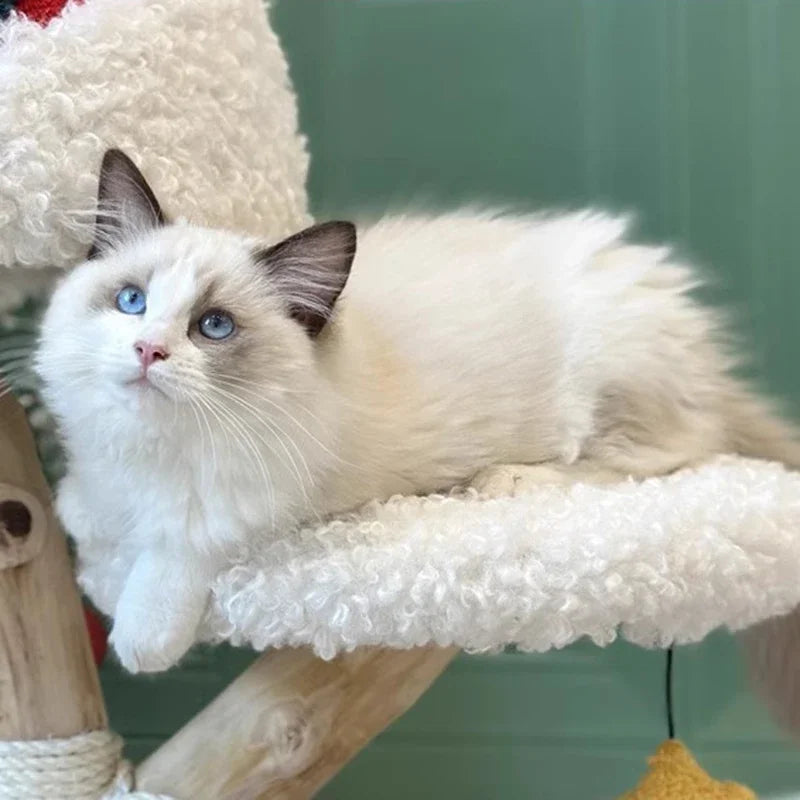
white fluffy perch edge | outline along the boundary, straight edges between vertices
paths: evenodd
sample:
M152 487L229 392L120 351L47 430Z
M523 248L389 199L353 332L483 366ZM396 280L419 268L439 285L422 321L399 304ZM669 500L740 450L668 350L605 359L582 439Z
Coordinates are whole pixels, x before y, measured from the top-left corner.
M423 644L452 645L471 651L490 651L511 643L528 652L562 647L586 635L605 646L619 635L645 647L696 641L721 625L736 630L789 611L800 603L800 475L768 463L727 458L664 478L607 486L544 487L522 497L486 500L469 491L448 497L402 498L368 506L357 515L303 531L270 546L219 577L203 631L205 638L226 638L258 648L309 645L324 659L365 644L405 648Z

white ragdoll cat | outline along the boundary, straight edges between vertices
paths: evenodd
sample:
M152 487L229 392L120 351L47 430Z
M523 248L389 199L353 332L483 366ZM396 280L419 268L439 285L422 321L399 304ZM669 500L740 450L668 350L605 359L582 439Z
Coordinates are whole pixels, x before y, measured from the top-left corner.
M243 547L280 535L294 524L398 493L426 493L470 481L489 494L513 493L543 482L616 479L662 474L727 451L800 465L798 435L729 372L734 364L715 315L688 294L698 281L690 269L669 261L667 250L628 245L623 221L595 213L527 217L475 212L389 218L359 233L347 222L320 224L278 243L166 221L145 179L122 152L108 151L101 168L97 233L89 258L61 281L46 313L36 362L47 402L59 421L68 456L68 471L58 491L57 512L78 544L81 562L130 570L122 593L100 591L93 599L115 619L111 638L122 664L131 671L159 671L175 663L194 642L214 577Z

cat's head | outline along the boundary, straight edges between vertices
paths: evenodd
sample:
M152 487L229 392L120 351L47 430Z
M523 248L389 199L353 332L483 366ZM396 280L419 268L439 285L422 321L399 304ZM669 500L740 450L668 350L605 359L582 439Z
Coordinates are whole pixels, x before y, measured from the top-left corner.
M44 319L36 367L44 382L47 401L61 417L113 408L134 416L165 420L182 404L186 414L204 409L209 413L237 402L242 409L260 397L303 390L313 369L319 338L348 277L356 246L355 228L348 222L332 222L311 227L277 244L182 223L170 224L145 179L129 158L116 149L106 152L101 168L95 238L87 260L72 271L55 290Z

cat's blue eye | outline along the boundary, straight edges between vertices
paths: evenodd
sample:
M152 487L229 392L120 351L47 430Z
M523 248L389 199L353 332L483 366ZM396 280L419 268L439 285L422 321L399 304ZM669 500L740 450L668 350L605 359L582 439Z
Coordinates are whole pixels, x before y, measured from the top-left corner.
M116 308L123 313L135 315L143 314L146 309L146 293L140 288L133 285L127 285L118 292L116 298Z
M224 311L214 310L205 313L200 319L198 326L201 334L207 338L214 340L219 340L226 339L234 333L235 329L235 324L232 317Z

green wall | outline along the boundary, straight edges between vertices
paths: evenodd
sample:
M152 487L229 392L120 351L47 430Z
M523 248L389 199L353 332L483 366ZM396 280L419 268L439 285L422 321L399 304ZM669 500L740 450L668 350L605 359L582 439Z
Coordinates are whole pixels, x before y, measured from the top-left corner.
M754 356L753 372L796 411L800 406L800 350L792 321L800 290L796 195L800 180L800 3L793 0L278 0L272 15L289 52L313 159L310 189L318 213L369 213L413 201L436 207L488 197L530 207L593 204L637 212L642 237L670 241L719 280L711 295L732 305ZM602 650L581 644L559 654L460 658L413 710L376 741L322 793L327 800L435 798L578 800L611 798L634 783L650 750L665 736L664 655L621 645ZM766 797L800 789L800 753L780 738L745 687L734 642L723 634L675 654L677 731L717 775L749 782ZM182 671L155 679L132 680L109 666L103 671L114 723L129 736L133 755L146 752L215 694L251 657L245 652L195 653Z

